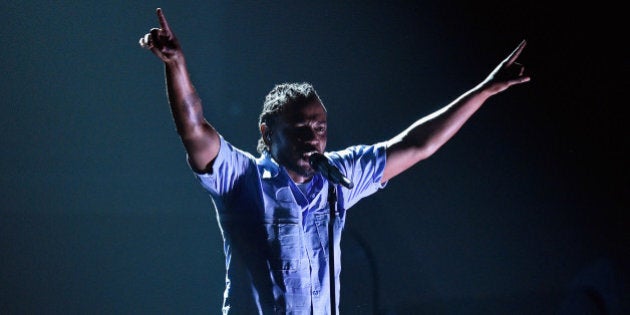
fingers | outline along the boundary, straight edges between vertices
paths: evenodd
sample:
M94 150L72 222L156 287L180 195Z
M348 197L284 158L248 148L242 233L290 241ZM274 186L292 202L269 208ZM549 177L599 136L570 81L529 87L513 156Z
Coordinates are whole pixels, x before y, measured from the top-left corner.
M162 8L157 8L156 12L161 28L165 30L168 33L172 32L171 31L167 21L161 9Z
M172 33L169 25L165 17L161 8L157 8L156 11L160 26L160 28L151 28L149 32L139 39L139 45L144 48L151 50L156 54L162 50L166 47L177 48L177 41L174 37Z
M152 28L149 33L145 34L144 36L140 38L139 43L143 48L147 48L149 49L153 47L157 44L159 46L161 42L164 38L168 38L169 35L163 30L159 28Z
M143 48L150 49L152 44L151 41L151 35L152 34L148 33L141 37L139 41L139 45Z
M519 71L519 76L523 76L525 68L523 65L517 62L514 62L513 65L518 67Z
M149 32L139 39L139 45L144 48L152 50L155 48L161 49L167 45L177 45L176 40L173 35L171 31L170 27L165 17L161 8L157 8L156 11L160 26L160 28L152 28Z
M513 52L506 58L507 62L507 65L510 65L515 62L525 47L526 45L526 40L523 40Z
M525 67L521 64L515 61L512 65L513 70L516 75L515 78L511 79L509 83L510 86L515 84L519 84L530 81L530 77L527 75L525 75Z
M150 30L150 34L153 40L157 40L158 39L160 35L167 35L162 33L164 32L161 29L157 28L153 28L151 29Z
M523 76L519 77L510 81L509 84L510 86L513 85L524 83L530 81L531 78L528 76Z

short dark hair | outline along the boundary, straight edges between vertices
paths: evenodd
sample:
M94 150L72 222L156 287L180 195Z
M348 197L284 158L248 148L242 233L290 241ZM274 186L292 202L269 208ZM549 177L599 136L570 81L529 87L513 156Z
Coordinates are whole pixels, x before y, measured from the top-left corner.
M311 84L303 82L304 83L286 83L278 84L266 95L261 113L259 119L259 125L266 124L270 131L273 131L278 118L281 114L287 105L292 104L302 105L316 100L320 100L315 90ZM269 147L262 138L267 135L261 135L261 137L258 141L257 149L258 153L269 152Z

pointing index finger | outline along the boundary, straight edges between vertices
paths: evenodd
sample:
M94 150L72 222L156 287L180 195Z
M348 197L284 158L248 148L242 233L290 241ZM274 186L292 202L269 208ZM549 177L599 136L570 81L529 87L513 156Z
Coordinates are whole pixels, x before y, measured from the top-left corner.
M171 31L167 21L163 13L161 8L157 8L156 12L161 28L167 32L170 33Z
M513 52L509 55L507 59L507 63L508 65L514 63L517 59L521 52L522 52L526 45L526 40L523 40Z

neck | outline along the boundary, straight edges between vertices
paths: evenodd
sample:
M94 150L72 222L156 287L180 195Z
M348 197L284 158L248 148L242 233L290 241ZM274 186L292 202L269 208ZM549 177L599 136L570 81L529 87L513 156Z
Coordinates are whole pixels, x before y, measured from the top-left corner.
M299 174L295 172L285 168L289 176L292 180L294 182L298 184L300 184L308 182L313 178L313 175L305 176L301 174Z

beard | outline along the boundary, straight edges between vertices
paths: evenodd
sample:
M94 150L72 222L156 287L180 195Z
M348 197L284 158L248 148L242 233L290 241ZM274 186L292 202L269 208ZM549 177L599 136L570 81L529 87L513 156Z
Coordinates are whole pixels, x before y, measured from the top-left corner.
M291 162L284 164L285 168L298 174L305 177L312 177L316 172L310 164L308 156L301 156L294 158Z
M309 152L305 153L301 152L293 152L292 154L284 155L280 155L274 158L280 166L284 167L290 174L292 173L301 177L308 178L310 179L317 171L310 165L309 158Z

